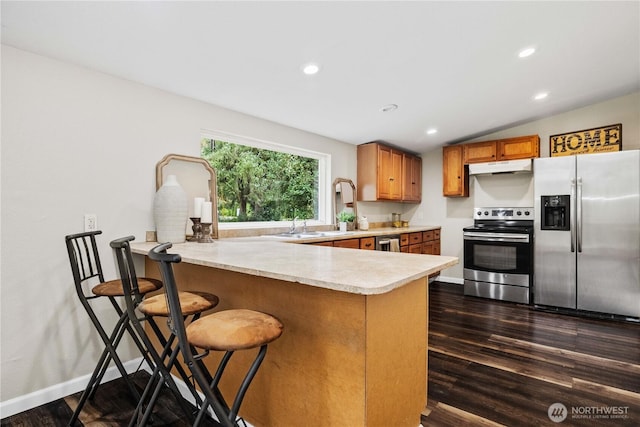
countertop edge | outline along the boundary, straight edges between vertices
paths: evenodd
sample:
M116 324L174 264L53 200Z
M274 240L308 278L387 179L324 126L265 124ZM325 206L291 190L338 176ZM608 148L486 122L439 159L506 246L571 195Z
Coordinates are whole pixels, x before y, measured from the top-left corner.
M184 263L214 268L245 274L355 294L366 295L384 294L415 280L428 276L458 263L458 257L434 255L384 252L311 245L291 245L285 240L234 238L221 239L209 244L187 243L175 244L168 252L180 254ZM131 247L134 254L147 255L149 251L159 243L153 242L132 242Z

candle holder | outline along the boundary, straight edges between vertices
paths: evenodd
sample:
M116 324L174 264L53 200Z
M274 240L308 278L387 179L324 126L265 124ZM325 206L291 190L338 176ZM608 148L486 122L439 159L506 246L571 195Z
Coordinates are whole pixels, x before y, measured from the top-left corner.
M198 241L198 243L212 243L215 241L211 238L210 234L211 230L210 228L212 224L213 223L200 223L201 227L201 236Z
M202 230L201 221L200 223L201 218L197 217L192 217L194 218L190 218L190 219L193 223L192 227L193 233L192 237L188 239L188 241L193 242L199 242L202 237Z

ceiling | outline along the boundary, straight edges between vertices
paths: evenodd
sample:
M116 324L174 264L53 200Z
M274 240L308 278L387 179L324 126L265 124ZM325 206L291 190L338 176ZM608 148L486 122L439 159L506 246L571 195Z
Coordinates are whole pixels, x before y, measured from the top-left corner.
M76 64L265 119L354 144L380 139L411 151L424 152L441 145L469 139L529 121L640 90L640 2L584 1L560 2L439 2L435 1L283 2L169 2L15 2L1 1L2 43ZM309 61L320 65L320 72L312 77L303 74L300 67ZM536 47L534 55L520 60L518 52L527 47ZM381 112L383 105L398 104L396 111ZM539 92L548 92L548 97L538 102L532 98ZM425 132L433 127L439 131L431 136Z

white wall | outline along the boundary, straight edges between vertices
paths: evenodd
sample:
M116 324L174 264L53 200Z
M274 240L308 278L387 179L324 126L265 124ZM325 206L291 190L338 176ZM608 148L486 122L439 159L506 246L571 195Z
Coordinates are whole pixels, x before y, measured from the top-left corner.
M421 205L414 212L411 222L417 224L440 224L442 228L441 237L442 243L441 254L460 257L461 263L442 272L442 276L447 280L462 283L463 267L462 228L472 224L473 208L477 206L533 206L533 175L507 175L470 177L470 196L466 198L447 198L442 196L442 149L440 148L423 154L423 196ZM623 150L640 149L640 91L631 94L543 119L534 121L473 140L480 141L535 134L540 135L541 157L549 157L549 136L574 131L622 123L623 136L622 141Z
M3 402L91 372L102 348L75 294L64 242L64 235L83 231L83 213L97 213L99 228L103 230L101 254L108 278L116 277L116 270L108 244L110 240L131 234L144 241L146 230L153 230L152 205L155 188L155 165L167 152L199 156L200 129L219 130L332 154L333 177L342 176L355 180L356 150L355 146L283 126L2 45L2 85L1 232L1 398ZM111 316L113 308L96 304L102 316ZM127 357L136 357L137 353L130 351Z

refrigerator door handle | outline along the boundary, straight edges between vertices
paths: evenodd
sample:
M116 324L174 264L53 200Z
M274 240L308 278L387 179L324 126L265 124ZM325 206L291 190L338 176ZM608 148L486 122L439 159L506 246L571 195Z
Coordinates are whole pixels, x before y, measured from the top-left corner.
M576 233L575 214L570 219L570 230L571 248L571 252L575 252ZM571 178L571 191L570 200L575 202L576 198L576 180Z
M576 206L577 210L576 214L577 220L577 249L580 254L582 251L582 178L578 176L577 181L577 189Z

